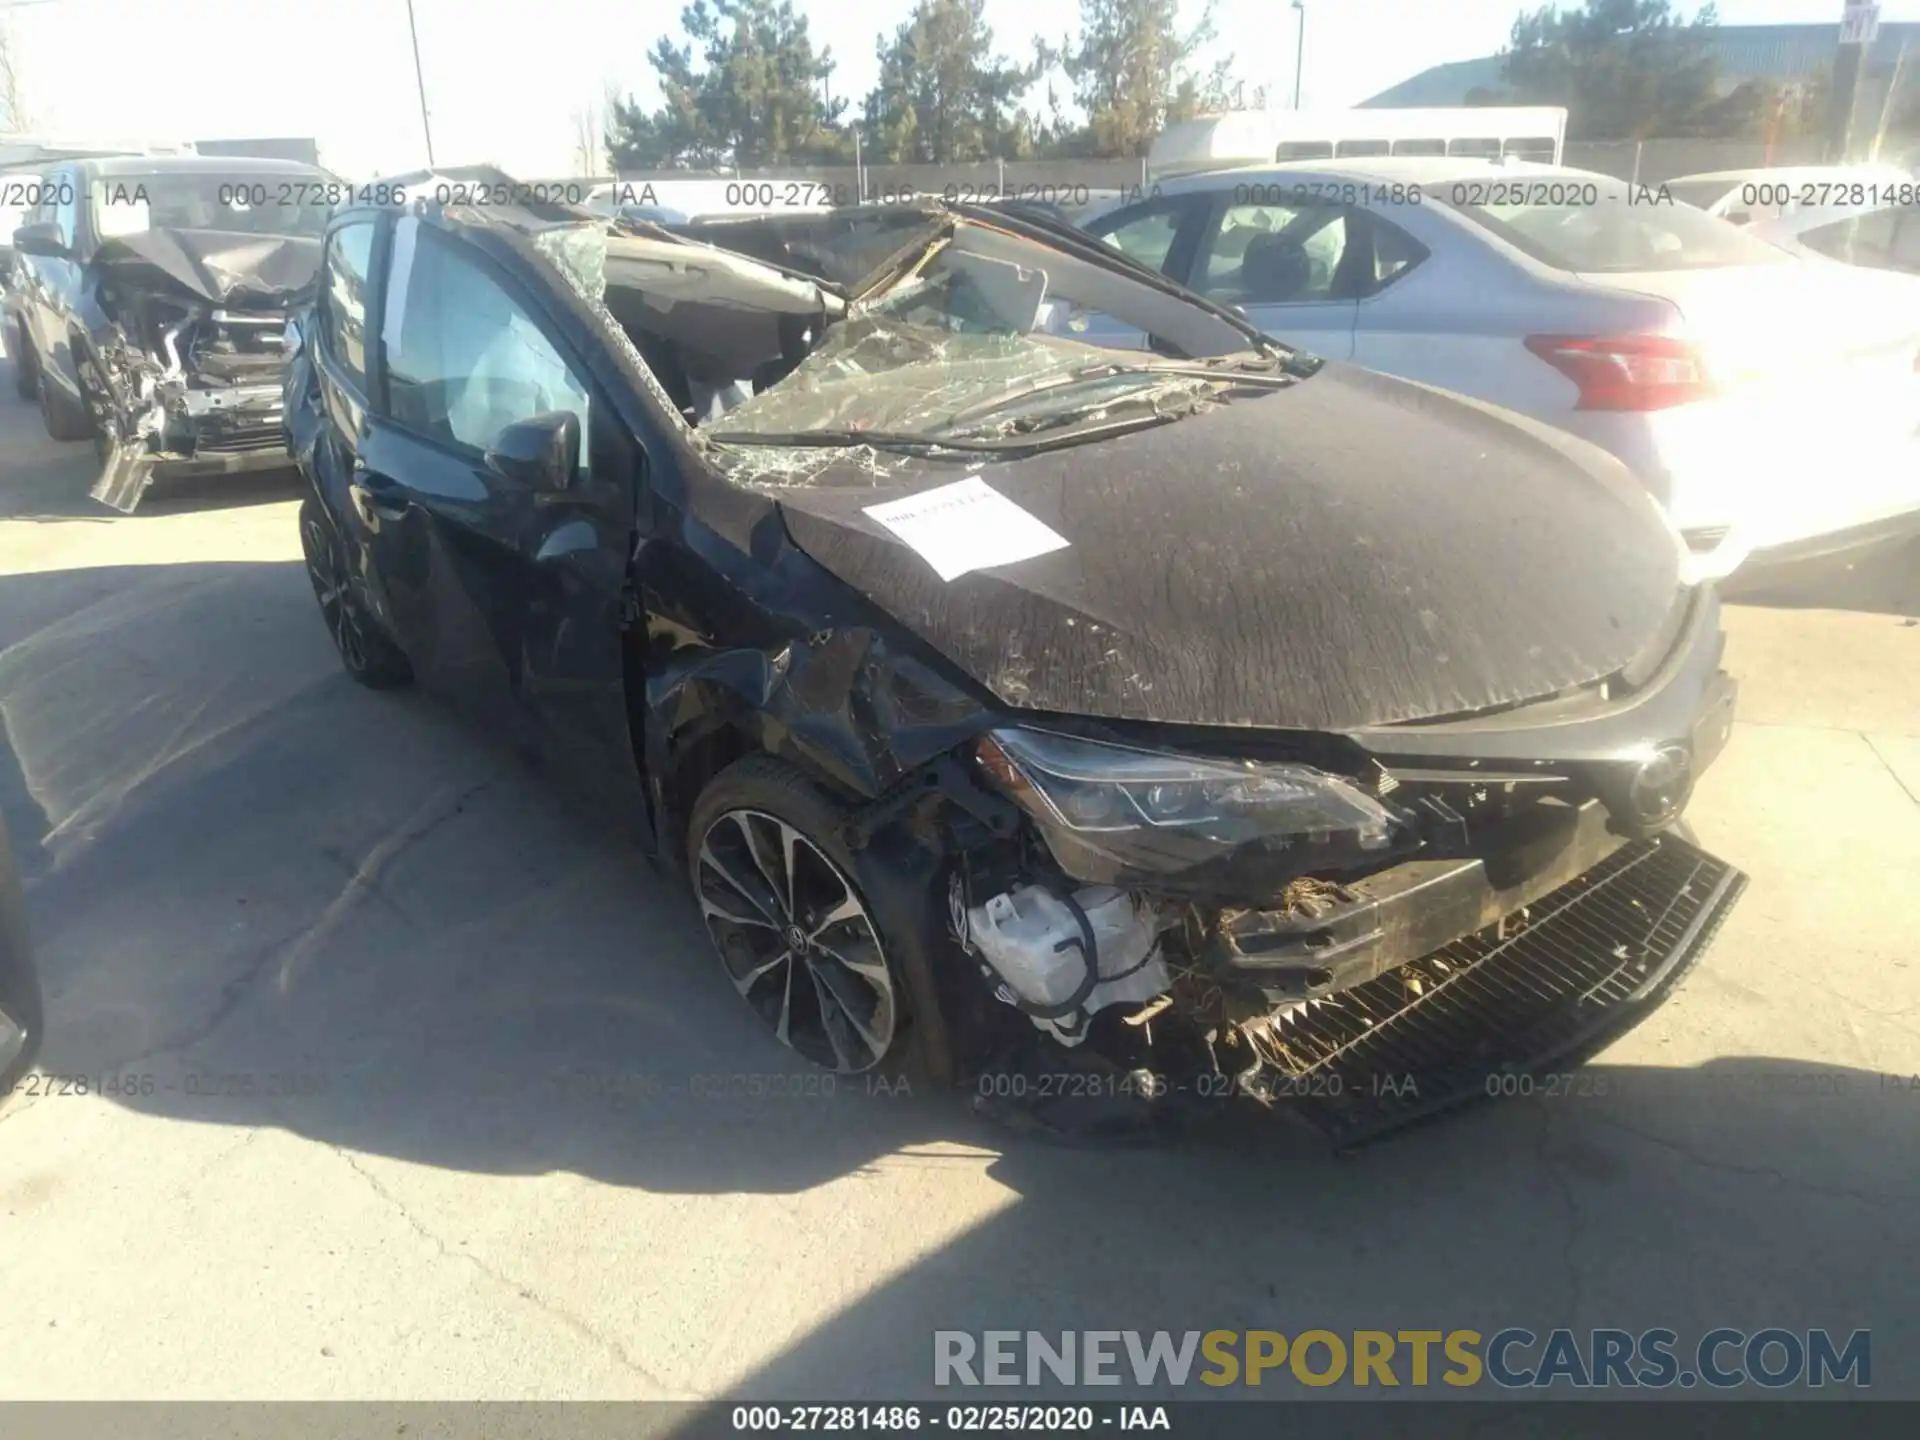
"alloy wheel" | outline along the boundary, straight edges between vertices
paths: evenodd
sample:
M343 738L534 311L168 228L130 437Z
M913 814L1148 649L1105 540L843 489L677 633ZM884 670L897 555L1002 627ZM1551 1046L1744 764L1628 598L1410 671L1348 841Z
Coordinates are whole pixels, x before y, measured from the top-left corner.
M760 811L737 808L718 815L703 836L697 858L696 892L711 936L730 980L782 1043L811 1062L843 1074L861 1073L879 1064L893 1045L899 1013L893 980L877 930L851 878L810 839L790 823Z
M308 571L324 620L349 671L363 671L367 663L367 643L343 550L330 528L317 514L309 513L302 520L302 540Z

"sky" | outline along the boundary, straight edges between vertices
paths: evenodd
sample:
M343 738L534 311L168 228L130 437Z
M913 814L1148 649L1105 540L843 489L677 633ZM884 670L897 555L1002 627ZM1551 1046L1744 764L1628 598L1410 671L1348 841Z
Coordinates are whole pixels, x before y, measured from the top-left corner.
M14 0L11 18L30 115L39 133L115 142L262 136L314 137L325 165L353 179L417 168L426 160L404 0ZM443 165L488 162L521 175L560 175L573 170L575 114L598 101L609 85L652 102L658 95L646 57L666 19L679 39L677 0L413 0L436 159ZM1434 64L1491 54L1504 42L1523 0L1306 0L1303 104L1343 107L1365 99ZM1232 58L1237 76L1291 96L1297 19L1287 0L1216 0L1217 53ZM858 102L876 76L875 40L909 13L912 0L797 0L816 38L839 62L831 89ZM1057 41L1076 26L1078 0L987 0L987 18L1004 53L1024 59L1037 32ZM1721 0L1723 24L1838 21L1844 0ZM1920 21L1920 0L1885 0L1884 21ZM1200 14L1199 0L1182 0L1190 21Z

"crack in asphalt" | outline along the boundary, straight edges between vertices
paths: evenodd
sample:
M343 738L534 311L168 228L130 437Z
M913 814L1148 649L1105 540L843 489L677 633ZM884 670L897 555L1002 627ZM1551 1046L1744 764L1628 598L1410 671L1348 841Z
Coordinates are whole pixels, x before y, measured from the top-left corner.
M1783 1187L1821 1196L1848 1199L1875 1209L1899 1206L1907 1214L1915 1204L1920 1204L1920 1195L1875 1191L1823 1185L1796 1177L1774 1167L1744 1165L1703 1156L1684 1141L1646 1130L1611 1116L1595 1115L1594 1120L1679 1155L1691 1164L1710 1171L1772 1180Z
M189 1028L185 1034L161 1041L146 1049L103 1068L122 1070L159 1057L182 1055L205 1041L232 1015L260 976L285 946L297 940L307 927L302 925L265 943L239 973L222 982L219 996L213 1008L201 1022Z
M1856 731L1872 753L1900 788L1916 806L1920 806L1920 798L1881 752L1870 734L1864 731Z
M462 813L469 802L501 778L497 772L455 794L450 801L415 828L402 831L384 851L377 845L371 859L350 875L341 898L329 905L319 919L305 922L265 943L240 972L222 983L218 999L206 1017L183 1034L164 1041L118 1062L113 1068L122 1069L161 1057L182 1055L208 1040L235 1012L276 958L298 950L331 919L335 919L362 893L379 894L377 886L380 871L431 836L453 818Z
M0 1110L0 1125L4 1125L38 1106L46 1097L44 1092L23 1098L17 1105Z
M326 1146L336 1154L416 1233L433 1246L442 1258L464 1260L497 1285L508 1290L579 1337L599 1347L624 1368L659 1392L657 1398L692 1400L700 1397L673 1389L657 1375L635 1360L617 1340L598 1331L594 1326L544 1298L532 1288L491 1267L478 1256L451 1245L419 1219L377 1176L360 1164L354 1153L337 1144Z
M1577 1252L1585 1231L1585 1217L1576 1197L1573 1185L1558 1160L1549 1150L1555 1126L1553 1107L1546 1105L1535 1105L1541 1119L1536 1145L1536 1159L1559 1195L1566 1214L1566 1224L1561 1249L1561 1258L1568 1290L1564 1328L1571 1328L1584 1308L1585 1293Z

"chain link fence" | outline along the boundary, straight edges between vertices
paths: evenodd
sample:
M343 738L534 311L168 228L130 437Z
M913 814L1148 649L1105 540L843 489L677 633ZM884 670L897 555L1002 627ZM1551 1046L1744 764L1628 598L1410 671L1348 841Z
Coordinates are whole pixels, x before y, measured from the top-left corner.
M1641 141L1568 142L1563 150L1566 165L1598 173L1653 186L1682 176L1732 170L1822 163L1823 142L1818 136L1769 144L1762 140L1656 139Z

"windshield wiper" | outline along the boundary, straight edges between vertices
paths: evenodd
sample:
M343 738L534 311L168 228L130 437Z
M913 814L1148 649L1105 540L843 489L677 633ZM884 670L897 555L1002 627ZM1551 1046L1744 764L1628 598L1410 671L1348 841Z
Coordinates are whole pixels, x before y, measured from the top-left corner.
M1063 448L1169 422L1179 418L1187 411L1168 412L1156 409L1111 419L1106 423L991 440L936 437L912 433L831 429L791 432L725 432L706 435L714 443L782 448L855 448L863 446L911 454L931 459L958 458L978 454L1014 457ZM954 452L942 458L940 452Z
M1216 380L1282 386L1289 381L1258 371L1243 371L1225 364L1226 356L1216 361L1163 361L1159 363L1132 361L1095 361L1018 390L1012 390L952 413L947 425L958 429L970 420L1004 411L1014 405L1067 390L1125 376L1142 376L1142 385L1162 376L1176 380Z
M704 437L713 443L780 448L852 448L861 446L918 453L934 450L1000 451L1008 447L993 442L946 439L906 432L819 429L793 432L758 432L748 431L706 432Z
M1264 389L1286 388L1293 378L1255 370L1245 370L1217 362L1188 362L1140 363L1102 362L1084 366L1055 379L1001 395L957 411L948 421L949 432L965 429L972 422L1026 406L1029 402L1046 403L1072 390L1124 377L1138 378L1138 389L1118 392L1105 400L1086 403L1090 407L1142 403L1147 397L1139 392L1153 390L1156 382L1188 380L1215 382L1224 387L1247 386ZM1073 407L1063 412L1070 416L1083 407Z

